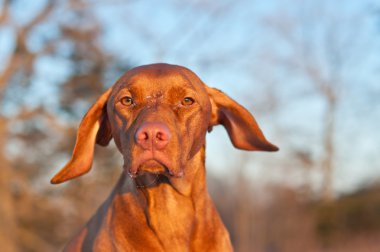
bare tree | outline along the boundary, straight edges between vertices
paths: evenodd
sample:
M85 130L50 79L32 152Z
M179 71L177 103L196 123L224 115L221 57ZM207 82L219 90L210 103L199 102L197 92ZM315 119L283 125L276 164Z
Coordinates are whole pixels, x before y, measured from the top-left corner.
M48 181L44 175L49 170L56 167L51 167L62 153L68 153L75 140L75 126L69 123L64 123L59 119L64 115L68 118L81 115L85 111L78 111L78 107L85 109L88 104L105 89L103 81L110 72L119 75L118 69L128 67L115 60L110 65L111 57L99 46L98 39L101 34L101 27L94 14L91 3L84 1L70 1L66 3L55 1L48 1L33 13L25 24L20 22L13 16L15 5L19 2L5 0L0 7L0 27L6 27L14 36L14 47L4 59L5 63L0 72L0 102L3 106L0 112L0 161L2 165L0 172L0 197L2 201L0 205L0 237L1 249L5 251L50 251L60 246L72 231L64 232L65 226L57 233L60 222L52 225L57 219L67 219L78 225L75 220L89 216L81 216L86 211L78 211L77 215L68 216L63 209L53 204L50 191L40 185L41 178L48 187ZM48 108L42 102L31 107L23 99L31 93L27 90L33 85L38 68L35 62L44 57L71 62L72 67L63 83L48 83L65 89L65 95L56 94L56 108ZM51 36L45 36L37 30L42 27L57 31ZM38 37L41 45L36 48L31 46L32 37ZM68 23L63 13L70 15L74 18ZM77 197L78 193L68 191L64 194ZM10 107L14 110L11 114L4 109ZM71 49L61 52L62 45ZM35 182L40 186L34 187ZM48 220L45 216L52 216ZM39 227L37 233L35 227Z
M296 95L306 95L317 94L324 106L321 123L322 127L320 144L322 152L318 162L322 176L321 196L326 201L331 201L334 197L333 183L334 165L336 155L335 144L337 118L340 102L350 84L349 77L355 67L352 63L356 60L364 60L370 53L369 49L365 51L359 49L360 37L360 27L363 17L361 12L345 16L330 9L327 2L308 2L290 1L291 4L298 5L292 10L283 8L280 12L266 18L265 23L276 36L279 45L287 53L271 50L271 61L291 73L301 83L308 83L311 88L304 93L305 87L299 86L294 96L288 100L297 99Z
M16 24L10 13L12 2L8 0L4 0L0 9L0 27L5 26L12 27L15 35L15 46L0 74L0 103L4 104L4 97L7 89L11 83L11 79L17 75L23 75L23 78L27 78L31 75L34 62L36 58L36 53L31 51L27 45L27 39L33 29L42 22L44 22L51 12L55 5L54 1L50 1L28 22L22 25ZM0 206L0 241L3 250L8 251L16 251L17 247L17 242L16 231L17 227L12 192L12 184L14 181L14 172L11 168L7 159L4 155L7 132L8 128L7 119L1 112L0 117L0 161L2 165L0 172L0 195L2 202ZM48 45L41 50L47 50Z

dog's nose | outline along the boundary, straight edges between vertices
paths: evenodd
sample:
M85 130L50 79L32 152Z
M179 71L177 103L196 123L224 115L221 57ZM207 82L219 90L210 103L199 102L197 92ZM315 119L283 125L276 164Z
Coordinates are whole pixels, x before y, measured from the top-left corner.
M144 122L138 129L135 135L135 139L137 144L146 150L152 149L161 150L166 147L169 142L171 136L168 128L164 123L156 122Z

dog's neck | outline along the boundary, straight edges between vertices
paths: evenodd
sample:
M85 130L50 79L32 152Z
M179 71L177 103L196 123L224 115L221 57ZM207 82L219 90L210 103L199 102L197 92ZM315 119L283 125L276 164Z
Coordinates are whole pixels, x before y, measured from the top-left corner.
M123 174L114 192L114 196L124 198L126 203L132 196L144 214L148 226L156 235L164 247L166 243L170 243L171 247L176 246L180 247L187 243L190 243L192 232L196 227L195 226L197 216L197 211L205 202L205 195L208 195L206 187L206 183L204 163L204 146L187 164L185 168L185 175L180 178L166 177L163 175L158 175L153 174L142 177L137 180L130 178L127 174Z

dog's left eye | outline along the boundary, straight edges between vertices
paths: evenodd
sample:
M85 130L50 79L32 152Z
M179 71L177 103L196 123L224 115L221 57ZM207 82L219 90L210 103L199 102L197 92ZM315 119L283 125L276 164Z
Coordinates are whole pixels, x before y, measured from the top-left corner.
M121 98L120 102L124 105L127 106L131 106L133 103L133 99L131 97L127 96L122 98Z
M193 104L194 103L194 99L190 97L185 97L182 101L182 105L188 106Z

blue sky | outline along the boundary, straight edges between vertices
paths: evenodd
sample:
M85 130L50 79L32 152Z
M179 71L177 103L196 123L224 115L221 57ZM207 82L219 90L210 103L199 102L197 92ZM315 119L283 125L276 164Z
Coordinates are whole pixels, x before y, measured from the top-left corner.
M328 56L320 42L325 34L326 27L335 29L334 43L349 43L343 57L347 63L342 74L344 87L338 115L336 142L337 155L335 161L334 186L338 192L349 190L380 176L380 134L377 129L380 124L380 102L375 99L380 96L379 74L380 70L380 25L373 12L373 6L380 7L380 1L303 1L299 0L271 1L187 1L167 0L163 1L98 1L94 9L94 14L102 23L103 35L99 42L111 54L137 65L159 62L165 62L183 65L193 70L207 83L223 90L252 111L269 139L281 147L281 152L274 154L241 152L233 149L223 128L217 128L208 138L208 162L211 172L227 178L237 171L230 170L240 158L251 160L245 171L252 178L253 184L265 181L282 181L288 183L303 183L302 170L286 167L293 165L291 151L295 148L302 148L313 153L313 158L318 159L321 152L320 141L321 123L324 104L302 73L288 69L287 65L279 65L276 60L284 58L293 62L295 45L286 41L287 35L297 41L305 35L301 31L308 21L313 23L305 32L313 38L308 52L323 69ZM41 102L48 106L54 106L54 99L48 99L50 93L58 92L56 84L68 74L68 66L64 59L41 58L37 62L37 75L30 91L33 95L28 102ZM25 1L16 5L13 14L19 23L25 22L34 9L38 9L45 1ZM0 60L4 61L13 44L12 28L0 27ZM40 28L39 33L30 40L30 48L39 48L42 34L47 37L55 35L48 25ZM54 17L66 22L72 22L71 14L63 10ZM283 36L271 27L271 21L285 28ZM316 190L320 180L317 171L311 171ZM280 106L272 111L267 108L274 98Z

